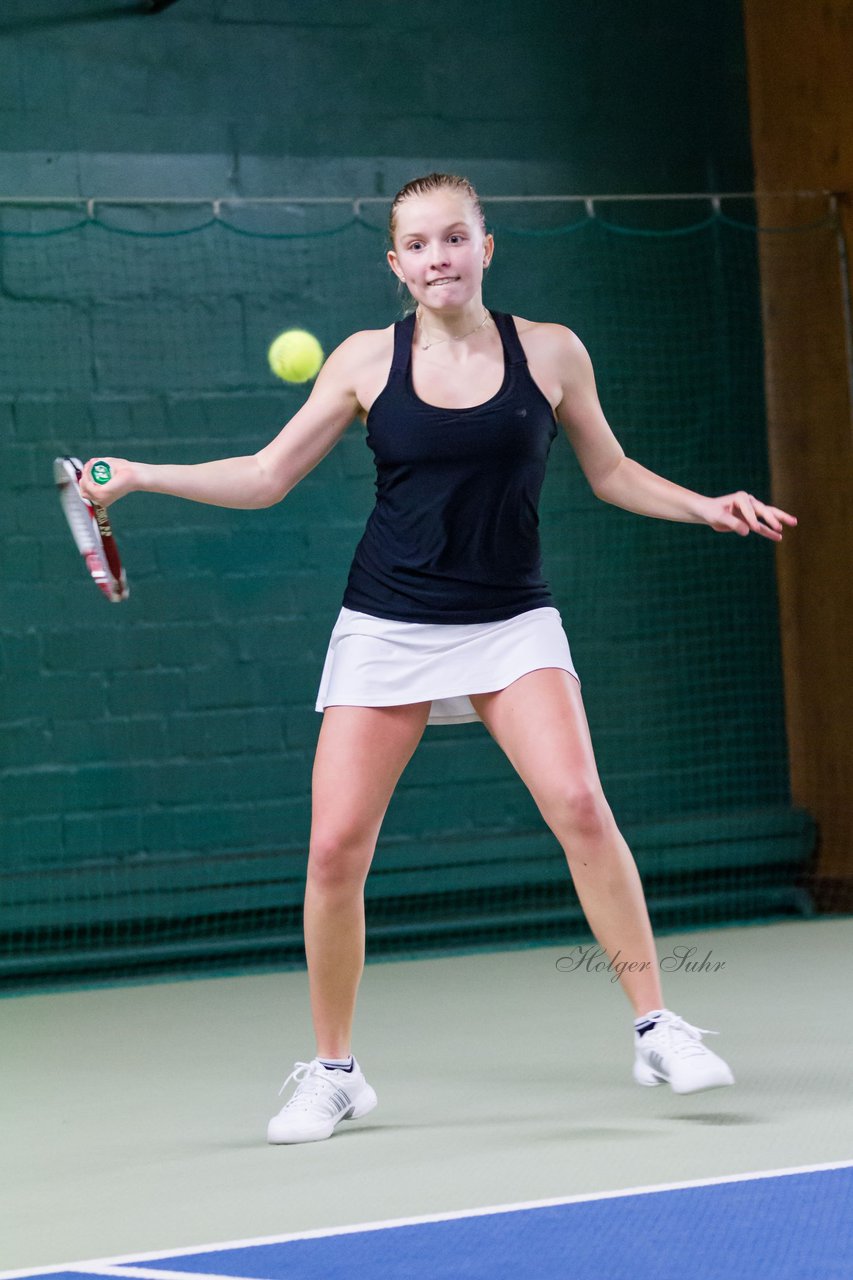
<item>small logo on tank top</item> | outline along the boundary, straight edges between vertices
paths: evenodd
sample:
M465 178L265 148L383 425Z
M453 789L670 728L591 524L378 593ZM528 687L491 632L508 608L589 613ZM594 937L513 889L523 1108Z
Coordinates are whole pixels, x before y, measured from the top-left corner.
M516 416L524 419L527 415L527 408L520 408L516 410Z

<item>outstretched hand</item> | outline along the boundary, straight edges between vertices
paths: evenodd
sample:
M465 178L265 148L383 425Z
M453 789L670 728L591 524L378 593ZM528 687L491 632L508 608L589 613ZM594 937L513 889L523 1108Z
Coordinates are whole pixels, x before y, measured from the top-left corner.
M744 491L740 491L716 498L709 498L702 514L706 522L715 530L721 532L734 532L744 537L753 532L777 542L782 540L784 525L796 526L798 522L796 517L780 509L762 502Z
M86 461L80 481L80 493L89 501L105 508L133 489L133 466L128 460L101 455ZM107 463L111 473L110 479L105 483L98 483L92 477L92 466L97 463Z

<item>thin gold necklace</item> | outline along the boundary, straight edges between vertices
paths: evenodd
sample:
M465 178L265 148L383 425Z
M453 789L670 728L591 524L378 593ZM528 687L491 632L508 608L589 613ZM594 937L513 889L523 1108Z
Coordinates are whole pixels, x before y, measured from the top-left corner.
M427 350L436 345L439 345L448 341L460 341L478 332L486 325L490 317L488 310L484 308L484 316L480 323L473 329L461 335L449 335L444 338L435 340L431 342L422 341L420 344L422 350ZM426 337L422 318L418 312L418 318L421 324L422 336Z

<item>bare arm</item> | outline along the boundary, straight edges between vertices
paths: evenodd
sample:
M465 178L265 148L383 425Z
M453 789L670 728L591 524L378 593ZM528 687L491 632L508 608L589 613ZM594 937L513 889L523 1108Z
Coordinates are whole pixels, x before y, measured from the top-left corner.
M733 531L745 536L752 531L776 541L781 540L783 524L796 525L796 518L774 507L762 503L743 491L714 498L703 495L671 482L626 456L607 422L599 401L592 364L584 346L571 331L552 325L551 342L558 360L562 397L556 411L593 492L603 501L638 514L675 521L707 524L717 531Z
M81 488L85 497L104 506L133 491L162 493L212 505L244 509L266 508L281 500L331 450L360 409L354 387L359 363L376 343L375 333L358 333L348 339L330 355L319 375L307 401L275 438L257 453L190 465L157 465L98 455L110 464L113 478L105 485L96 484L91 478L92 459L85 465Z

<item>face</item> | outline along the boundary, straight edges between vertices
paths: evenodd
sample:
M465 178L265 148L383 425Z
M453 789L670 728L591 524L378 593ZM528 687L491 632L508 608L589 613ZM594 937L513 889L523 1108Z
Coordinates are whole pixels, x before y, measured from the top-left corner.
M388 252L388 260L392 270L406 285L415 300L431 308L456 310L480 295L483 272L491 259L493 248L492 235L484 235L476 209L465 193L444 189L423 196L411 197L402 202L397 211L393 250Z

